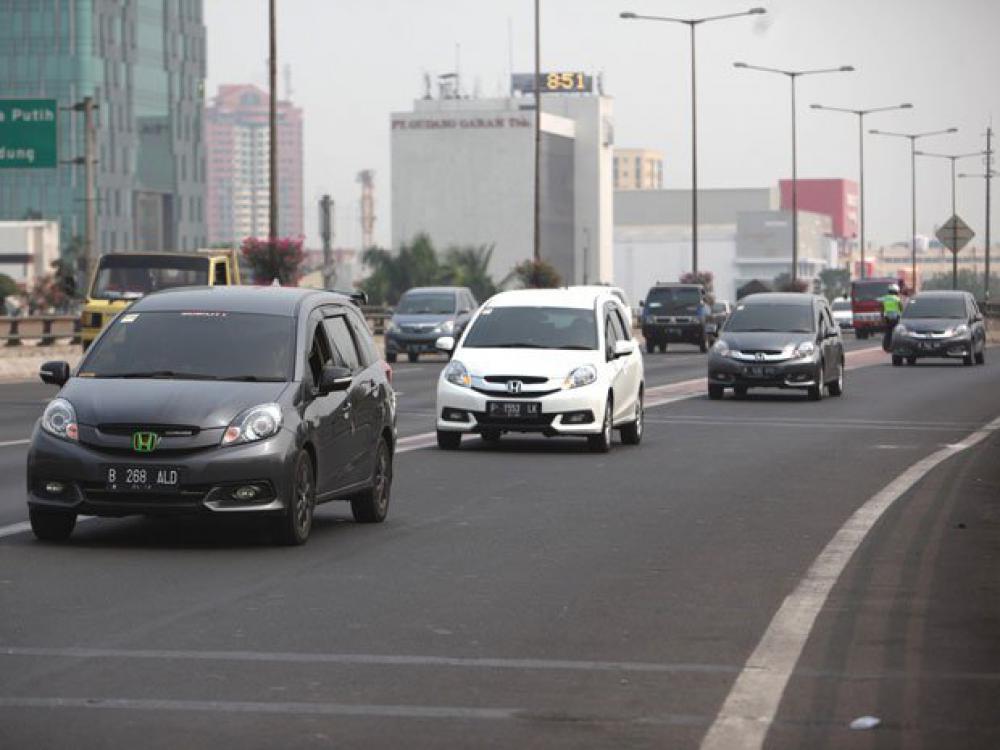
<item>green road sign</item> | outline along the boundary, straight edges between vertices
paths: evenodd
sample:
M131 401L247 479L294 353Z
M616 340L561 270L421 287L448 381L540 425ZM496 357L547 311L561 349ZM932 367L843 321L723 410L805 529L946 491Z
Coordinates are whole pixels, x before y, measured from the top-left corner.
M49 168L57 166L57 128L58 108L56 99L0 99L0 168Z

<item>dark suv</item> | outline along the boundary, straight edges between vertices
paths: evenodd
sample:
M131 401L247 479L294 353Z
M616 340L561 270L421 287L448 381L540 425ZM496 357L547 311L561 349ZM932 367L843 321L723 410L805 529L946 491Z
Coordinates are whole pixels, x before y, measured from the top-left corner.
M417 362L421 353L438 353L434 345L438 337L451 336L458 340L478 305L471 291L464 287L416 287L403 294L385 331L385 357L388 363L394 363L398 355L405 353L410 362Z
M199 514L226 517L265 516L271 523L277 540L286 544L304 544L311 530L314 505L333 500L348 500L357 522L380 522L387 516L395 435L395 399L385 363L381 361L360 311L345 296L321 291L286 288L228 286L158 292L142 298L116 317L91 346L74 373L66 362L47 363L40 372L43 381L63 387L48 404L33 433L27 463L29 520L37 538L60 541L71 535L78 514L102 516Z
M658 283L649 290L645 300L640 303L643 308L641 322L647 352L651 354L658 348L661 353L666 351L669 343L687 343L695 345L704 353L708 348L708 335L706 328L712 311L708 304L704 287L698 284Z

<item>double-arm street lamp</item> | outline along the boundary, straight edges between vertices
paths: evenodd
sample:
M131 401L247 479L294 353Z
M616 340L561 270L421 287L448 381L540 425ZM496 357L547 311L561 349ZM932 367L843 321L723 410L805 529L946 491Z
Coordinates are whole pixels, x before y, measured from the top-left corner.
M911 155L911 290L915 292L917 288L916 234L916 142L920 139L940 135L955 133L959 129L952 127L947 129L914 133L904 133L874 130L870 130L870 134L899 138L905 138L910 141Z
M868 109L854 109L812 104L811 109L852 114L858 117L859 123L859 226L860 264L860 271L861 279L865 278L866 273L865 256L866 249L865 228L865 202L864 179L864 117L871 114L912 108L912 104L908 103Z
M643 20L685 24L690 30L691 75L692 166L692 271L698 273L698 236L697 125L696 90L696 30L698 26L710 22L766 13L766 8L756 7L743 12L688 19L659 16L642 15L631 12L620 12L620 18L630 20Z
M850 72L854 71L853 66L846 65L834 68L803 70L786 70L748 64L744 62L734 62L734 67L738 68L783 75L789 78L791 86L791 121L792 135L791 139L792 155L792 265L791 278L794 285L798 275L798 227L797 204L797 167L796 102L796 83L797 79L804 76L831 73Z
M946 154L918 151L914 155L933 158L946 159L950 161L951 179L951 216L957 216L956 185L956 162L960 159L983 155L983 152L973 152L961 154ZM953 289L957 289L957 251L953 251Z

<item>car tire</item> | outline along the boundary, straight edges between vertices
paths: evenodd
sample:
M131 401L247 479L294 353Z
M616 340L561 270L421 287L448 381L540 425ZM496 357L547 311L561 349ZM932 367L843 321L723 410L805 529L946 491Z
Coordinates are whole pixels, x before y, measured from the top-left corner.
M865 330L856 330L856 338L863 340L868 339L868 332Z
M985 344L982 349L975 355L975 363L978 365L985 365Z
M385 355L385 360L388 364L392 364L396 363L397 359L397 353L393 352L389 352L387 351Z
M299 546L307 541L311 530L315 505L315 475L312 459L307 451L300 450L294 462L291 477L291 496L286 508L273 522L273 531L276 543L286 546Z
M419 353L415 352L408 352L407 355L408 362L414 363L418 362L419 358Z
M915 357L907 357L906 360L908 366L915 366L917 362L917 358Z
M29 507L29 519L32 532L38 540L50 542L64 542L70 537L75 527L77 517L76 513L69 512L47 511Z
M603 417L602 430L598 435L588 435L588 446L591 452L600 453L605 453L609 452L612 444L613 422L613 401L610 395L606 403L605 413Z
M446 431L438 430L436 434L437 442L439 449L452 451L460 449L462 433L458 432Z
M644 421L643 392L641 388L637 396L636 407L636 412L634 421L623 426L620 431L622 443L628 445L640 445L644 430Z
M903 357L899 355L892 355L891 363L892 361L892 366L897 367L901 366L903 363Z
M392 466L392 455L385 438L380 438L376 451L376 456L372 479L372 487L351 499L351 509L354 520L359 523L380 523L384 521L387 515L390 498L393 471Z
M822 401L824 394L824 384L822 380L823 366L821 362L815 377L816 384L809 387L807 392L809 400L814 401Z
M842 362L838 377L827 385L829 394L832 396L837 397L842 396L844 388L844 365Z
M654 354L656 350L656 345L654 341L647 339L645 343L646 354Z
M745 399L748 394L748 387L744 385L738 385L734 387L734 396L738 399Z
M712 384L708 384L708 395L709 399L714 400L721 400L724 396L724 387L720 385Z
M483 441L489 443L496 443L500 441L501 437L501 431L498 429L488 429L481 432L480 436Z

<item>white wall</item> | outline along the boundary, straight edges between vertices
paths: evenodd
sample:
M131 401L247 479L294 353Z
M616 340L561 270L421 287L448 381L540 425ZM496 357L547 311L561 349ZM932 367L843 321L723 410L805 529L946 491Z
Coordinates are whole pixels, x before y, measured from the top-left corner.
M19 283L30 289L39 277L52 273L52 265L60 256L59 233L59 223L55 221L14 221L12 222L0 222L0 256L13 255L17 256L26 255L31 257L26 261L6 262L0 257L0 272L9 276Z

